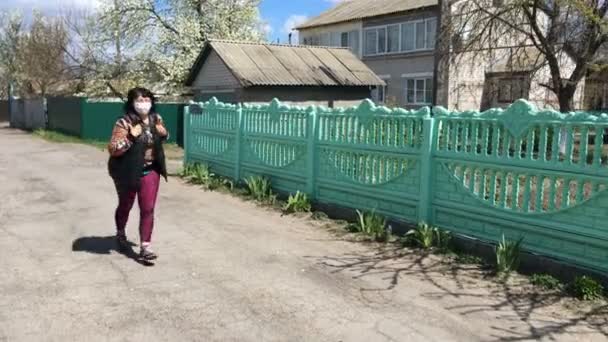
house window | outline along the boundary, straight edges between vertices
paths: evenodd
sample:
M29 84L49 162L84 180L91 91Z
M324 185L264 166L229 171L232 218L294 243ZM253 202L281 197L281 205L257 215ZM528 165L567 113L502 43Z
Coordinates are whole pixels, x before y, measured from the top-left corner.
M368 55L373 55L377 54L378 37L377 30L373 29L375 30L366 30L365 33L365 54Z
M322 35L321 33L320 45L323 46L329 46L330 44L330 33L323 33Z
M377 86L372 92L372 98L376 104L384 104L386 99L386 86Z
M332 32L330 36L330 43L332 47L340 47L341 45L341 33L339 32Z
M401 50L405 52L409 51L413 51L415 47L415 24L413 23L407 23L402 25L401 32L401 42L402 40L401 46Z
M359 50L360 42L359 40L360 32L356 30L348 33L349 43L349 47L351 48L352 52L358 55L359 55Z
M396 52L400 51L400 26L398 25L392 25L388 27L387 52L388 51L389 53Z
M432 103L433 82L432 78L405 78L405 85L406 103L416 105L427 105Z
M436 39L437 21L435 17L430 19L420 20L385 26L365 29L365 46L364 55L373 55L434 49Z
M377 30L378 34L378 44L377 53L380 54L386 53L386 28L382 28Z
M342 33L341 34L341 47L351 47L351 48L353 47L349 45L349 34L348 32L344 32Z
M416 50L420 50L425 48L426 40L426 26L424 21L420 22L416 22Z
M498 101L501 103L511 103L519 99L523 98L527 98L526 93L526 84L527 82L526 77L522 76L518 76L520 77L502 78L498 80Z
M437 28L437 20L435 19L430 19L426 21L426 48L430 49L434 49L435 45Z

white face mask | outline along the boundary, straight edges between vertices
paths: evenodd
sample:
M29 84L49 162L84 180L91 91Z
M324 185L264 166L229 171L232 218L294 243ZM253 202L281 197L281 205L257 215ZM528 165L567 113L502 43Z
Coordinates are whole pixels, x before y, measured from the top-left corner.
M150 102L135 102L134 104L134 108L137 113L141 115L145 115L149 113L152 105Z

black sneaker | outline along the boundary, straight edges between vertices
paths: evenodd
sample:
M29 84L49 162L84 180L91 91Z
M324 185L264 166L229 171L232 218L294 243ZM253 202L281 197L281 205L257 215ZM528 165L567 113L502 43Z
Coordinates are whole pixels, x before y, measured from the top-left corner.
M149 261L154 260L158 258L158 256L148 248L144 248L142 247L140 251L139 258L142 260Z
M131 247L131 246L126 236L127 235L118 235L116 236L117 246L120 252L121 251L128 251Z

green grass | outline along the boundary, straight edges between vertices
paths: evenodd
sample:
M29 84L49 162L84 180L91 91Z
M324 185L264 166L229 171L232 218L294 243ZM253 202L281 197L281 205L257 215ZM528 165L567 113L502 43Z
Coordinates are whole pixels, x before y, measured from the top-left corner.
M468 254L457 254L455 258L455 262L460 264L471 265L480 265L484 264L484 262L482 258L474 255Z
M552 276L547 274L533 274L530 278L530 282L535 286L548 290L554 290L561 289L562 285L559 280Z
M88 139L83 139L79 137L62 133L55 131L42 129L33 130L33 135L50 142L58 143L62 143L83 144L93 146L102 150L106 150L108 142L103 141ZM175 143L166 143L164 146L166 158L172 160L183 160L183 149ZM111 138L108 135L108 141Z
M88 145L93 146L102 150L105 150L107 146L107 142L92 140L82 139L78 137L69 135L54 131L41 129L38 129L33 132L33 135L43 139L50 142L59 143L85 144Z

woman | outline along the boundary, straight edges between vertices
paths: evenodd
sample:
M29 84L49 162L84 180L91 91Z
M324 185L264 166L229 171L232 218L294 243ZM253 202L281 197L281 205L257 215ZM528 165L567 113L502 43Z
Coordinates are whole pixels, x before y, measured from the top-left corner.
M134 88L129 91L125 110L126 114L116 122L108 148L110 155L108 166L110 175L114 181L119 199L115 215L117 244L120 250L130 249L125 230L130 211L137 195L140 212L140 222L139 226L140 242L140 249L139 258L146 261L155 260L157 256L150 247L154 221L154 211L161 174L167 181L167 175L164 152L163 143L169 136L160 115L155 112L155 98L151 91L143 88Z

